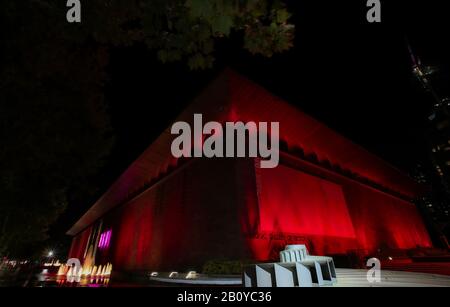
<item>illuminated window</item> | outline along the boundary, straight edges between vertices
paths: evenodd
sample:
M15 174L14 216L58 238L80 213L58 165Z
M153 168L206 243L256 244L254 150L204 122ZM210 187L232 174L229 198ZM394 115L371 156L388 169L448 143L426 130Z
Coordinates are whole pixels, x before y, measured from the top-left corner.
M100 241L99 239L98 247L101 249L105 249L109 247L112 231L110 230L108 230L104 232L100 235Z

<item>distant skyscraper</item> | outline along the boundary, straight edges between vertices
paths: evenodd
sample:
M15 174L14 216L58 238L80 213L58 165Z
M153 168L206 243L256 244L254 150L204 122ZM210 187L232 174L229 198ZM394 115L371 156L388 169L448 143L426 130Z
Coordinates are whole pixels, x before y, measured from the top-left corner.
M447 194L450 195L450 111L450 99L444 99L435 104L429 118L430 129L429 138L430 144L432 145L431 154L432 161L435 167L437 175L438 175L443 186Z
M436 68L423 65L419 59L415 56L410 47L409 49L413 65L413 73L417 78L425 90L430 93L431 111L428 115L428 122L426 134L430 149L430 161L434 170L434 174L427 174L423 169L418 171L416 175L416 180L426 183L430 186L432 195L423 200L424 206L435 222L443 232L447 232L447 240L450 217L449 213L450 209L450 100L447 96L446 89L441 86L443 82Z

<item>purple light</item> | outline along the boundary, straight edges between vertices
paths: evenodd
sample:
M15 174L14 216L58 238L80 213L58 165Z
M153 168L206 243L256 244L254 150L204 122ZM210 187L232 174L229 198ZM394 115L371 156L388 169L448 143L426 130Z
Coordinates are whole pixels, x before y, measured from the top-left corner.
M112 231L110 230L104 232L100 235L100 239L98 245L98 246L100 249L104 249L109 247L111 235Z
M105 235L103 232L101 235L100 242L100 246L98 247L103 248L104 248L104 243L105 239L104 241Z
M111 230L109 230L106 234L106 247L108 247L110 242L111 234Z

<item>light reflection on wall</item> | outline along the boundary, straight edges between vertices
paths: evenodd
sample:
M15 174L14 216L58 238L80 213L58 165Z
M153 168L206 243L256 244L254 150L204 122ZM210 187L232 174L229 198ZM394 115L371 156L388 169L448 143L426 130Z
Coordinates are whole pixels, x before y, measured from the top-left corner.
M100 235L99 244L98 242L98 247L101 249L105 249L109 247L112 232L113 231L109 230L104 232Z

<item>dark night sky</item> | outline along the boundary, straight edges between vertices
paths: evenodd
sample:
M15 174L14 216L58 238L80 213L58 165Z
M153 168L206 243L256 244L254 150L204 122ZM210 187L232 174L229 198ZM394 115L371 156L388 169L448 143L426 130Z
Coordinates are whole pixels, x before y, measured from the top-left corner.
M208 71L190 72L184 63L163 65L158 62L154 53L140 46L112 50L109 71L110 80L106 89L112 123L116 136L116 144L107 166L93 183L100 186L101 194L125 169L171 122L195 96L203 88L225 67L231 67L366 148L400 168L410 170L416 163L425 159L426 148L423 133L426 118L431 102L421 91L411 73L411 65L406 47L405 38L409 39L415 50L427 64L437 64L445 71L449 72L449 49L446 44L450 22L443 4L431 4L427 0L414 4L409 1L382 1L382 24L368 24L365 19L365 0L339 1L293 0L290 5L296 27L295 48L271 59L250 55L240 47L242 43L238 35L230 41L219 42L215 69ZM92 205L95 199L91 199L75 208L70 208L64 222L67 230L83 211Z

